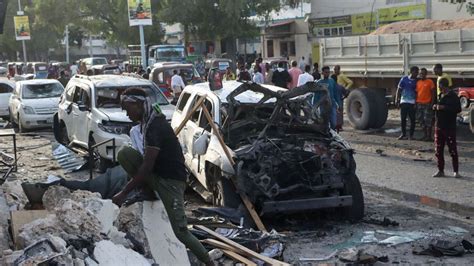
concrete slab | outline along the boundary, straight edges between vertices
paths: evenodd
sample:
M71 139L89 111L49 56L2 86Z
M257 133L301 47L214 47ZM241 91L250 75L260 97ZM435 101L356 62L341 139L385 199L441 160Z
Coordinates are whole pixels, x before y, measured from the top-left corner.
M11 220L13 236L13 240L16 246L18 247L18 237L20 228L21 228L26 224L28 224L35 220L44 218L48 215L52 213L46 210L22 210L20 211L15 211L11 212Z

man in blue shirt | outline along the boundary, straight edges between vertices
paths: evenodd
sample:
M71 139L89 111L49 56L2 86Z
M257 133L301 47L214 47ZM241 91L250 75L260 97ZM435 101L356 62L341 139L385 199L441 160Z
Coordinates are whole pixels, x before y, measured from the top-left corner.
M330 125L331 129L335 129L336 128L337 120L337 113L339 108L338 101L336 98L336 82L331 78L330 77L330 70L329 66L323 66L322 71L322 78L316 82L319 84L327 84L329 93L329 96L331 100L331 110ZM315 103L318 98L316 94L313 100L313 104Z
M415 107L416 101L416 91L417 77L419 73L419 69L416 65L410 68L410 75L402 77L399 83L396 95L396 101L397 107L399 107L401 111L401 124L402 134L398 138L399 140L403 140L407 139L406 131L406 127L407 117L408 116L410 120L410 130L409 134L408 139L413 139L415 128L416 111Z

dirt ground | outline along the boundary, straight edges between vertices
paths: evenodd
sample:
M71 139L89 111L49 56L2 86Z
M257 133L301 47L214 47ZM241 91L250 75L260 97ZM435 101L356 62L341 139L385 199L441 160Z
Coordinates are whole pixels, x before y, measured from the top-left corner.
M272 228L285 235L282 239L285 249L283 255L284 261L300 265L316 265L324 262L335 263L340 261L337 256L333 256L327 260L319 262L313 261L300 261L304 258L313 259L319 257L324 257L336 251L340 251L352 247L371 255L388 257L388 263L393 264L417 263L424 264L437 263L463 265L472 265L474 261L474 254L467 254L462 257L437 257L412 255L413 246L434 239L460 239L465 238L473 243L474 225L474 215L469 219L428 207L396 201L379 193L365 191L366 218L382 219L386 217L401 224L395 227L386 227L362 222L355 224L342 222L330 212L326 212L309 215L290 216L266 218L264 221L268 228ZM9 177L8 182L17 181L41 182L46 180L49 175L58 175L73 179L87 179L89 173L85 170L79 172L66 174L53 158L52 153L52 143L54 139L52 132L48 130L40 130L34 132L19 134L17 140L18 145L19 169ZM356 131L351 129L347 122L341 135L350 142L356 150L363 150L374 152L380 151L392 156L397 156L433 160L433 143L418 141L398 141L396 138L400 133L393 129L399 128L398 110L390 110L388 122L383 129L367 131ZM359 242L365 231L388 230L407 232L421 232L426 234L427 238L404 244L389 246L375 243L365 244ZM474 134L470 133L466 125L460 125L459 130L459 144L460 162L471 160L474 156ZM194 216L192 210L201 206L207 206L194 192L188 191L186 198L186 207L188 216ZM0 141L0 149L7 153L12 154L12 140L3 137ZM460 227L468 232L461 234L456 234L448 230L448 226ZM377 233L376 237L380 240L389 236ZM417 132L415 136L419 137L421 133Z

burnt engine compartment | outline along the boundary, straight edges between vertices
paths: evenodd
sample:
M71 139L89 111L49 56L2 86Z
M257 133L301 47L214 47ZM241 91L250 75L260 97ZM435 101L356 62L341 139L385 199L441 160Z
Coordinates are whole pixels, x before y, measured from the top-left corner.
M352 150L344 148L329 137L317 139L307 135L289 135L282 138L266 138L257 140L251 144L245 145L235 150L237 157L237 177L239 189L245 190L254 202L269 200L280 200L337 195L343 186L344 175L350 172L352 167Z

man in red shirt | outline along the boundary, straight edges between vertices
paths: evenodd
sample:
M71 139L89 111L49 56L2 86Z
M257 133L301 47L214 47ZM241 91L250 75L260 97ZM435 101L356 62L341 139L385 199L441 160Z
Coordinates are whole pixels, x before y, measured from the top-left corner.
M297 85L298 79L301 74L303 74L301 70L298 68L297 63L296 61L292 61L292 66L290 70L287 72L289 73L291 77L291 81L289 84L289 85L288 89L292 89L296 87Z
M426 79L427 73L427 68L421 68L419 76L419 80L417 81L416 88L417 97L416 98L417 113L418 119L423 128L424 135L420 140L428 141L432 141L432 126L433 112L432 107L435 101L436 97L436 87L434 83L431 79Z

